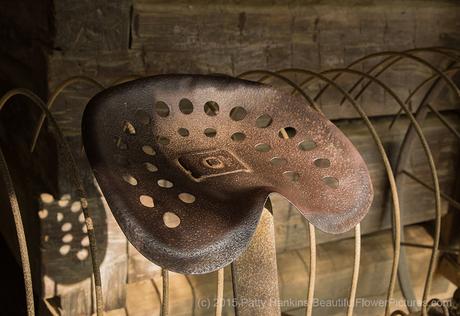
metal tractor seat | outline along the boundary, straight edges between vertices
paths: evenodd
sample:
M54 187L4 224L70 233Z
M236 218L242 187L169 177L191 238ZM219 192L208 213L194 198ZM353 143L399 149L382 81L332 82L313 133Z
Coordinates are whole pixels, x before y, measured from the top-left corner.
M247 246L255 230L268 195L273 192L283 195L316 227L328 233L342 233L356 226L369 210L373 194L367 167L359 153L341 131L321 114L311 109L304 99L280 92L267 85L225 76L181 75L161 75L128 82L103 91L90 101L84 113L82 130L85 150L99 185L117 221L131 243L146 257L163 268L181 273L196 274L210 272L226 266L238 257Z

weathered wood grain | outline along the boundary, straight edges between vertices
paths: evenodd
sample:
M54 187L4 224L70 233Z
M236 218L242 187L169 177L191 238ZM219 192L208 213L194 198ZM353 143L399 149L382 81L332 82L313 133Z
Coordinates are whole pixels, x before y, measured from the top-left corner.
M103 1L94 1L88 0L74 2L76 1L54 1L54 23L57 31L54 41L55 49L62 51L71 51L74 53L85 51L90 51L96 53L97 51L108 50L116 51L128 49L130 38L130 22L131 0Z
M234 75L253 69L275 70L294 67L316 70L323 70L334 67L344 67L356 59L377 51L400 50L427 46L441 46L460 47L460 30L459 26L460 4L454 1L417 1L409 3L394 1L379 3L372 1L358 1L352 5L336 1L311 1L304 3L294 2L290 3L276 2L268 4L257 1L250 1L245 3L231 2L184 1L172 3L163 1L145 1L137 0L133 2L132 27L132 39L130 48L109 50L101 39L107 31L106 27L94 32L94 47L86 48L70 46L61 51L55 51L49 58L49 80L51 89L61 81L73 75L88 75L107 83L129 74L150 75L165 73L222 73ZM403 98L432 71L426 67L399 61L394 67L395 71L381 78ZM387 93L372 85L360 101L370 116L392 115L400 109ZM357 118L355 110L348 104L337 108L337 93L331 88L326 97L319 101L325 114L332 119ZM439 107L445 109L459 105L448 90L437 101ZM68 37L69 29L80 28L82 23L78 20L65 23L69 25L56 31L58 36ZM441 55L417 54L440 67L445 67L446 63L440 63ZM82 108L85 102L73 99L81 94L66 95L73 108ZM351 76L345 76L341 83L345 87L356 80ZM366 63L364 68L358 65L357 70L363 70L381 59L374 59L373 63ZM93 9L93 5L83 1L80 8ZM112 25L112 15L107 15L107 25ZM418 95L413 103L414 107L422 95ZM114 14L120 19L125 15ZM96 25L103 22L102 17Z
M329 243L318 246L316 293L315 297L326 303L328 301L343 300L348 296L353 264L354 241L350 238L336 243ZM392 256L392 241L389 231L363 237L362 246L362 255L357 297L378 302L385 298L391 266ZM216 273L197 276L187 276L171 273L170 280L171 294L171 315L212 315L214 311L212 302L215 296ZM278 255L278 273L280 281L280 295L282 311L290 315L301 315L305 313L303 304L306 300L309 268L308 248L288 251ZM128 285L127 303L126 308L129 315L137 316L146 315L159 315L159 293L157 289L161 289L161 281L158 276L150 280L146 280L134 283ZM420 296L422 291L429 260L430 250L418 248L408 248L407 252L411 263L411 276L413 277L416 294ZM426 231L420 226L412 226L405 229L408 240L424 244L432 244L432 239ZM232 306L227 303L232 302L231 276L229 269L226 269L225 280L225 297L224 315L233 315ZM448 280L436 275L432 294L442 296L447 290L451 290ZM314 309L314 315L343 315L346 307L336 307L322 308L318 306ZM383 311L383 307L363 308L358 306L356 311L357 315L380 315ZM396 300L401 300L402 296L397 288L395 295ZM379 276L379 282L375 282L375 275Z
M224 73L234 75L255 68L274 70L290 67L324 70L331 67L343 67L366 54L388 50L400 50L426 46L443 46L460 47L460 3L453 1L422 1L400 2L354 1L346 3L334 0L306 1L273 1L251 0L247 2L231 1L181 0L173 3L162 0L119 0L109 3L86 1L74 4L67 0L56 4L56 41L47 66L49 90L53 90L61 81L76 75L90 76L108 85L120 78L134 74L145 76L163 73ZM148 261L126 241L94 189L95 212L103 235L101 243L104 260L102 270L107 310L121 308L126 297L127 315L151 315L159 312L159 268ZM337 123L362 153L370 169L375 191L375 200L369 214L361 224L364 235L390 227L385 218L388 186L383 167L369 134L360 120L343 120L359 117L349 104L338 106L341 96L330 88L327 94L319 100L323 112ZM304 218L282 198L274 197L276 240L284 297L304 297L307 276L304 264L308 244ZM49 233L54 243L43 246L43 262L49 271L56 269L58 275L69 277L82 273L86 277L73 283L55 285L52 277L46 279L46 297L59 296L65 312L86 313L91 311L90 282L86 274L88 267L79 262L68 263L59 252L63 236L54 218ZM351 244L349 240L325 244L329 241L347 238L352 234L329 235L318 232L320 272L319 296L333 289L332 296L338 297L346 292L351 271ZM382 89L372 85L358 102L373 119L393 160L407 126L407 120L401 119L390 132L388 126L391 119L384 116L394 115L400 108ZM89 98L97 92L94 88L78 85L67 90L58 100L53 112L76 152L80 151L80 128L81 114ZM211 297L215 291L214 275L196 277L173 276L172 283L173 313L203 315L212 313L212 309L204 309L191 303L201 297ZM435 155L442 188L448 192L454 180L453 165L458 158L458 145L450 134L431 117L423 127ZM383 283L374 288L369 285L374 273L389 273L391 253L386 236L384 241L377 238L363 249L363 268L358 295L379 297L385 289ZM429 220L434 217L432 193L415 183L409 182L403 191L402 220L407 224ZM394 71L381 77L402 99L431 72L412 63L399 62ZM430 183L427 166L421 147L416 146L412 160L412 172ZM434 103L439 110L458 108L458 100L446 89ZM80 161L86 184L91 186L94 180L82 155ZM419 54L436 65L445 67L439 57ZM352 77L346 75L338 82L345 88L350 87ZM412 260L426 260L428 253L417 252ZM50 208L54 216L61 211L58 204ZM61 184L64 193L72 191L67 184ZM449 118L459 125L458 116L449 114ZM421 94L410 104L414 111ZM309 89L311 96L318 90L318 84ZM68 253L76 255L79 249L76 245ZM291 308L289 314L303 313L302 309L297 310ZM302 76L290 76L298 82L302 81ZM366 63L360 70L369 68L373 63ZM278 81L269 81L273 85L283 87ZM226 283L226 297L232 296ZM417 276L424 276L424 271L418 269Z

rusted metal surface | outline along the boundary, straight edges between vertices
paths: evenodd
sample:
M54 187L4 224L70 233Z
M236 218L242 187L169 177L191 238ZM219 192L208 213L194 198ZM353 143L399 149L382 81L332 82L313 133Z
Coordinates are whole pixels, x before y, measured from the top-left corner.
M268 193L278 192L292 202L308 220L318 228L329 233L339 233L350 230L365 216L372 200L372 188L366 165L357 151L344 135L322 115L307 107L301 98L282 93L266 85L222 76L163 75L137 80L108 89L93 98L85 110L82 129L84 146L96 177L116 219L132 244L150 260L169 270L185 273L204 273L218 269L233 261L246 247L255 229Z
M275 234L272 214L265 208L262 213L258 226L247 249L232 264L232 269L233 287L235 302L235 314L239 316L269 316L280 315L278 280L275 243Z

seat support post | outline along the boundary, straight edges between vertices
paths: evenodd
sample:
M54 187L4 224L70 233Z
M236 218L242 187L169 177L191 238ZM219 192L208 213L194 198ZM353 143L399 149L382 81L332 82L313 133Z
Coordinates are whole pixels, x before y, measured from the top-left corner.
M276 257L275 240L274 223L272 214L264 208L257 229L252 238L248 247L243 254L232 263L232 272L235 309L236 315L241 316L259 315L264 316L280 315L278 281Z

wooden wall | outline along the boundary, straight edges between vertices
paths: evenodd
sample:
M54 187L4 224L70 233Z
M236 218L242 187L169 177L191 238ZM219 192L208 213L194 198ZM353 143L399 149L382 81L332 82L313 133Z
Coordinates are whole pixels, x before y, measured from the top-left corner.
M460 47L460 3L456 1L360 1L318 0L296 1L214 1L194 0L184 1L145 0L81 1L55 0L51 49L46 51L46 71L48 91L53 91L63 80L76 75L90 76L109 86L117 79L132 75L150 75L162 73L223 73L233 75L252 69L275 70L294 67L316 70L344 67L354 60L374 52L434 46ZM65 315L87 315L92 308L90 269L87 258L82 254L87 247L78 211L72 212L74 192L67 182L65 171L59 163L59 193L43 191L55 195L51 200L39 199L40 231L42 296ZM107 311L125 309L129 285L158 279L159 268L149 263L127 242L104 203L81 153L80 130L81 113L89 98L98 91L85 85L75 85L66 90L58 100L53 113L78 156L91 197L90 206L95 218L102 259L101 267ZM338 96L332 93L319 101L322 110L347 134L363 155L370 169L376 193L372 209L363 223L363 234L369 234L389 227L386 207L387 185L382 164L366 128L350 105L338 106ZM372 119L389 152L395 155L409 122L403 118L389 131L388 127L399 106L381 89L372 86L360 102ZM277 251L284 258L291 258L308 246L304 219L281 197L274 197ZM448 192L452 187L458 155L458 144L452 135L431 116L423 127L438 161L441 186ZM415 183L409 183L404 189L403 220L407 225L433 219L434 214L432 198L429 192ZM395 67L396 71L382 77L400 96L406 96L430 71L412 63L402 62ZM435 103L458 128L459 116L452 110L458 106L458 102L447 89ZM415 172L428 182L426 162L418 146L414 151L412 163ZM351 234L335 236L319 233L319 243L346 238ZM438 65L444 65L439 58L426 57ZM70 230L62 231L64 223L72 223ZM344 85L351 79L345 78Z

